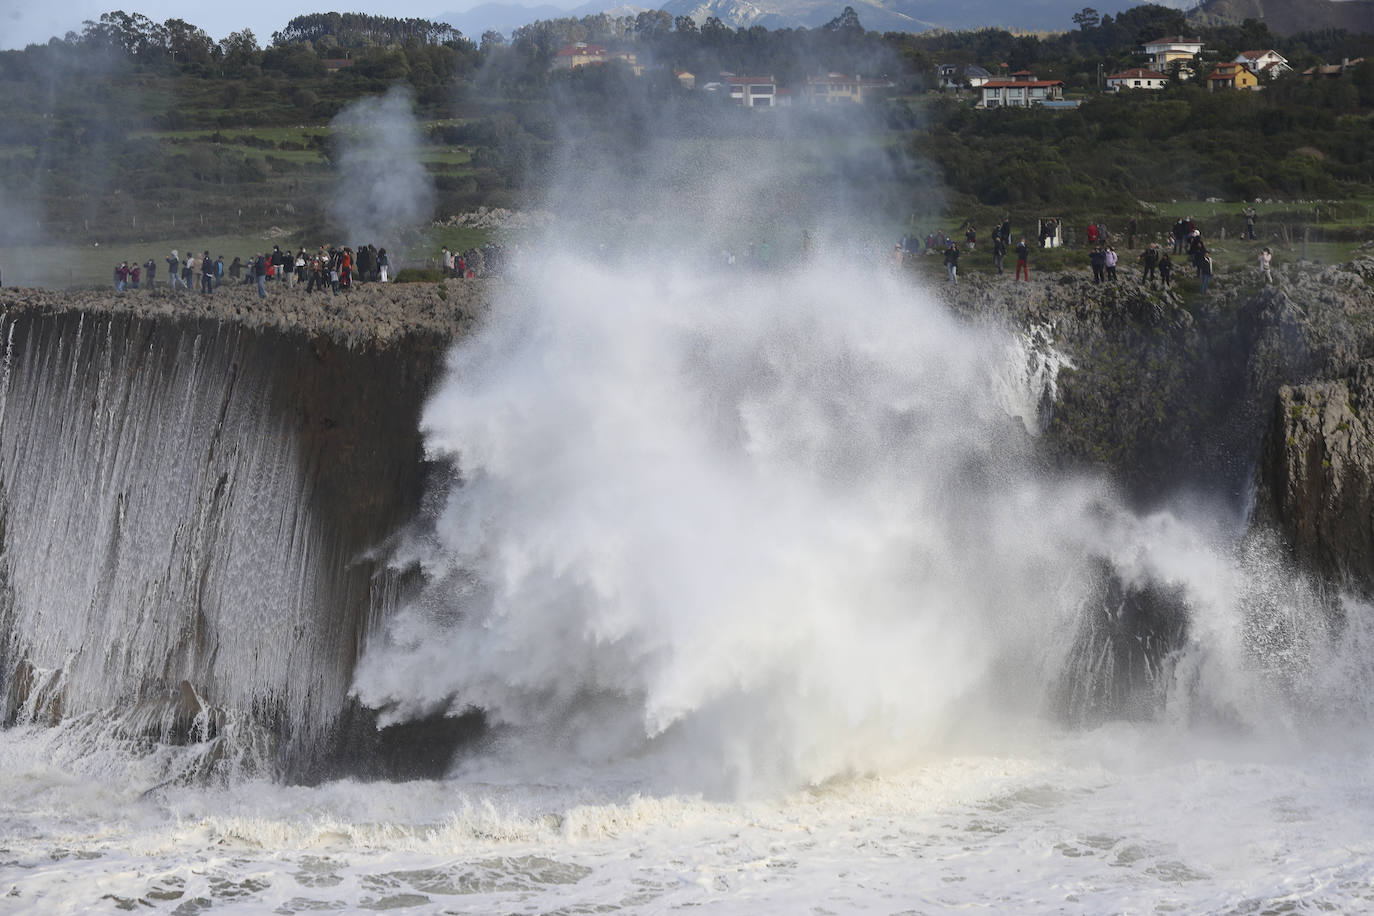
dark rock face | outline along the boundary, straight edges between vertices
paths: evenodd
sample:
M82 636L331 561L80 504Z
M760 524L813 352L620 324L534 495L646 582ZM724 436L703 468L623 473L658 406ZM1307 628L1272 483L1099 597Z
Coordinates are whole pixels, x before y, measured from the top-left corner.
M1060 374L1056 404L1041 444L1046 458L1061 470L1101 470L1116 479L1137 505L1151 509L1187 492L1219 493L1239 513L1248 503L1271 406L1280 386L1341 373L1359 359L1374 356L1374 293L1364 281L1374 275L1374 258L1342 268L1287 267L1274 286L1260 286L1253 277L1221 278L1206 298L1153 289L1127 276L1118 284L1094 284L1084 277L1065 275L1027 284L976 276L954 288L939 291L955 310L975 321L991 318L1012 327L1046 327L1055 347L1072 359L1074 368Z
M1184 646L1188 636L1188 606L1180 588L1154 582L1126 583L1107 562L1099 560L1095 588L1082 610L1077 633L1059 684L1057 703L1060 716L1074 726L1094 726L1111 719L1145 720L1153 717L1164 703L1171 655Z
M418 420L449 345L468 319L394 332L384 342L311 322L282 331L194 315L157 316L91 303L82 311L37 296L10 302L0 317L0 713L5 723L86 717L105 722L122 741L207 744L201 778L256 761L290 780L368 771L430 773L474 723L424 723L386 735L359 725L367 718L346 695L355 663L379 621L376 550L419 510L427 472ZM398 757L388 742L411 749Z
M1276 399L1259 473L1260 485L1257 497L1257 520L1276 525L1283 533L1298 561L1328 580L1367 594L1374 594L1374 360L1363 360L1339 378L1281 388Z

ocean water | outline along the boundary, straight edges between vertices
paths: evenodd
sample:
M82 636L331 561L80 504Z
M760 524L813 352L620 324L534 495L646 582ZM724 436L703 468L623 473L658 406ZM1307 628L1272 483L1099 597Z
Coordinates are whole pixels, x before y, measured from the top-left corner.
M852 775L754 800L714 801L698 795L650 793L611 779L539 784L460 779L400 784L340 782L309 789L254 782L220 790L178 788L141 796L137 779L113 784L35 763L35 736L8 732L3 738L0 908L11 912L76 913L120 911L288 913L400 910L427 913L655 913L682 910L727 913L935 913L939 912L1196 913L1364 912L1374 906L1374 772L1366 747L1263 746L1236 739L1210 740L1157 727L1109 727L1083 734L1003 734L998 752L949 753L884 775Z
M1109 480L1051 474L1034 453L1066 360L1046 327L1023 333L956 320L913 287L871 268L715 275L640 262L625 270L554 258L512 285L481 333L459 344L422 420L431 458L451 462L455 475L393 546L391 565L424 575L365 648L349 689L388 722L482 708L492 726L485 740L460 750L444 780L284 785L252 769L207 766L206 758L252 743L252 728L181 748L123 739L100 709L0 732L0 910L37 913L170 912L659 913L685 909L725 913L1265 913L1374 911L1374 769L1370 759L1371 609L1347 600L1334 609L1263 541L1201 500L1141 517L1117 501ZM1118 659L1082 634L1132 611L1102 595L1166 594L1183 624L1177 644L1126 651L1146 673L1117 694L1091 690L1124 677ZM257 691L288 676L254 657ZM312 659L308 627L288 655ZM1104 569L1120 589L1102 592Z

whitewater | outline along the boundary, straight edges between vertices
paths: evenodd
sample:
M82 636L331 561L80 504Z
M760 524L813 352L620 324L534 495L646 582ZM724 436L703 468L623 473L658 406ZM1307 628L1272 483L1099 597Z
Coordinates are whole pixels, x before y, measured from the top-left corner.
M871 262L774 272L694 270L660 261L600 264L554 257L526 267L477 334L457 343L422 419L429 458L451 468L420 517L385 548L392 568L422 573L366 644L348 690L388 722L483 711L484 737L459 748L444 779L287 785L245 764L226 778L185 779L198 745L148 747L108 729L98 711L0 731L0 911L33 913L170 912L658 913L684 909L721 913L1263 913L1374 910L1374 767L1369 745L1370 609L1346 599L1341 626L1268 544L1201 501L1143 515L1126 508L1105 478L1056 474L1037 458L1036 443L1067 360L1044 328L1021 332L955 318L926 294ZM1160 594L1182 610L1176 642L1135 653L1144 672L1123 670L1094 627L1124 608L1111 595Z

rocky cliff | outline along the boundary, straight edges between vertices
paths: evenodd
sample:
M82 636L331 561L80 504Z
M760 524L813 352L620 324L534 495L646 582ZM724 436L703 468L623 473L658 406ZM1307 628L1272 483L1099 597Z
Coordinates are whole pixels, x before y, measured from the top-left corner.
M370 715L347 696L353 664L403 584L384 571L376 551L418 512L433 469L424 460L418 414L442 369L449 344L479 320L495 290L492 281L454 281L444 284L371 285L337 297L276 288L261 300L251 288L223 288L214 294L0 289L0 721L90 722L119 741L196 742L204 749L187 767L192 779L263 765L299 781L344 773L417 774L448 759L442 750L472 727L472 721L419 723L379 734Z
M1374 356L1374 259L1364 258L1342 267L1291 265L1276 274L1273 286L1244 273L1220 276L1205 297L1191 283L1185 292L1155 289L1136 280L1130 270L1118 284L1093 284L1086 275L1054 274L1031 284L974 276L938 293L971 321L993 320L1017 326L1043 328L1055 347L1070 356L1074 367L1062 373L1043 442L1045 458L1064 470L1101 470L1118 480L1137 504L1151 507L1191 490L1223 495L1238 512L1249 505L1263 440L1280 386L1340 375L1360 359Z

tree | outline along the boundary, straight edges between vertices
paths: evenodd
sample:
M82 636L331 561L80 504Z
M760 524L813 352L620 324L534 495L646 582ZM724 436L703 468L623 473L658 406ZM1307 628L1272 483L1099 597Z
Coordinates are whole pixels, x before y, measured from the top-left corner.
M1094 8L1086 7L1071 16L1073 22L1077 25L1081 31L1086 31L1097 27L1101 21L1098 11Z
M855 10L850 6L846 6L838 16L828 22L822 27L825 31L860 35L864 34L864 29Z

